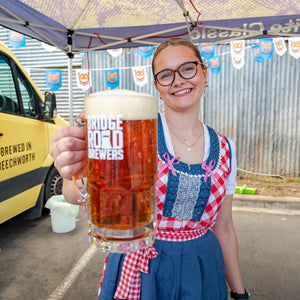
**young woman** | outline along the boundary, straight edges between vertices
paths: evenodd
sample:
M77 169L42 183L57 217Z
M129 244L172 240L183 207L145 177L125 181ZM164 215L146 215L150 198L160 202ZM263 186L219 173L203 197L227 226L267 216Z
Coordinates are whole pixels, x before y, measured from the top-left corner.
M249 299L249 295L244 287L239 266L237 240L232 218L232 200L235 189L236 163L235 148L234 143L204 124L199 119L200 100L207 83L207 70L204 65L198 48L184 39L172 39L162 43L155 52L152 65L155 86L165 104L165 112L158 115L158 166L157 195L157 231L155 245L140 253L146 265L141 267L137 261L130 265L130 256L126 254L109 254L101 281L98 298L102 299L183 300L227 300L227 282L231 290L231 298L236 299ZM75 203L76 199L70 179L73 174L85 166L85 144L83 131L75 127L61 129L53 135L51 153L55 160L56 166L64 178L64 193L66 200ZM162 167L175 156L177 163L168 168Z

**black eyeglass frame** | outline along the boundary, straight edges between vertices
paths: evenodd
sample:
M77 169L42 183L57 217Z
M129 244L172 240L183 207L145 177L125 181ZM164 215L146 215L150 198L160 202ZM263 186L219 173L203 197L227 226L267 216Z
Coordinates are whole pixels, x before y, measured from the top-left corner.
M186 79L191 79L195 77L197 73L198 69L197 70L197 65L202 64L201 62L197 61L189 61L191 62L186 62L177 67L178 68L174 70L170 69L165 69L160 71L154 75L154 80L160 84L162 86L168 86L172 84L175 80L175 73L177 72L180 76L181 78ZM187 64L189 64L191 63L195 64L196 68L196 71L194 75L190 77L186 77L182 76L182 75L179 70L181 67ZM172 82L168 84L164 84L160 83L157 77L160 73L164 72L167 71L171 71L173 74L173 78Z

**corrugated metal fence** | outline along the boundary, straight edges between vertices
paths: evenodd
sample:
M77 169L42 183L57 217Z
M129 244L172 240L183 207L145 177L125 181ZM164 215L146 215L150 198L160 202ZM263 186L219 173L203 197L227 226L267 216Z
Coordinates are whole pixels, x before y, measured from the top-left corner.
M68 83L68 58L66 54L57 49L51 52L46 51L41 42L30 38L26 36L26 46L17 49L13 48L9 45L9 30L0 26L0 40L11 49L14 54L29 74L41 91L43 93L50 90L47 86L46 81L46 70L57 69L62 71L62 86L59 90L55 91L57 102L58 113L68 119L69 117L69 106ZM73 72L73 99L74 111L77 115L82 110L85 93L77 87L76 83L75 70ZM81 68L82 62L82 55L76 55L72 61L74 69Z
M229 44L216 46L216 53L221 55L221 70L218 75L208 72L208 79L209 87L205 89L201 104L200 119L220 132L228 136L236 143L238 163L240 169L262 174L275 174L294 177L300 176L300 59L295 59L287 53L279 57L275 52L269 60L258 63L253 60L250 45L256 41L251 41L246 44L245 66L239 71L232 66L229 50ZM121 55L114 58L106 51L90 52L88 55L92 78L92 92L110 89L106 86L104 70L108 68L118 68L120 73L120 88L133 90L154 95L158 100L159 108L164 108L154 87L151 66L152 57L144 58L139 55L137 48L124 49ZM30 74L43 93L47 89L44 69L63 69L63 81L62 88L56 91L59 113L64 116L69 116L67 69L67 58L65 54L57 50L53 52L48 52L43 49L40 42L27 38L27 46L19 49L11 49L24 66L30 69ZM148 82L145 86L141 87L135 85L132 74L131 66L146 66ZM74 69L73 76L74 115L78 114L83 108L83 101L85 93L77 87ZM88 68L87 54L75 56L73 63L73 68ZM8 46L8 30L0 27L0 39Z
M221 70L218 75L208 72L208 78L209 86L205 91L202 99L200 117L205 123L231 138L236 144L239 169L257 173L297 177L300 176L300 59L295 59L287 53L280 57L274 52L270 60L259 63L253 60L251 50L251 44L257 41L251 41L246 44L245 66L239 70L232 66L229 44L217 46L216 53L221 55ZM120 83L119 88L134 90L154 95L158 100L160 107L164 107L154 86L151 70L151 57L145 59L138 54L137 49L124 49L121 55L115 58L103 51L89 53L89 61L92 72L93 84L92 91L96 91L109 89L105 82L105 68L118 68L120 73ZM131 66L146 66L149 83L142 87L136 86L133 79ZM83 60L83 67L87 67L86 56Z
M274 52L270 60L259 63L253 60L250 46L248 43L245 58L245 66L239 71L232 66L229 45L219 46L217 51L221 54L222 65L221 72L217 75L209 73L209 86L203 98L203 117L205 122L231 138L236 142L238 163L239 168L254 172L272 174L278 174L286 176L300 176L300 59L295 59L287 53L281 57Z

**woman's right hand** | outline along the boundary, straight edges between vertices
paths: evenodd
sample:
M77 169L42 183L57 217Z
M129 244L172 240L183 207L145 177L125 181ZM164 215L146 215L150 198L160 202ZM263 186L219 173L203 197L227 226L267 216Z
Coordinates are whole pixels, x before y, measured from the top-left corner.
M54 159L54 164L56 168L60 174L64 179L72 180L72 175L78 175L75 177L85 177L87 172L86 161L86 145L85 130L77 126L66 126L60 128L52 135L51 140L50 154Z

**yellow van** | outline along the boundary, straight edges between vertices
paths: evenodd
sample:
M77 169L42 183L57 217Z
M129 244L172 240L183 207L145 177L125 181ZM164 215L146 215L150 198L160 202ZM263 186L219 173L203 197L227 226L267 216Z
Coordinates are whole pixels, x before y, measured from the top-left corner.
M45 202L53 195L61 194L62 184L62 180L54 166L52 157L49 154L50 142L50 138L53 132L61 126L68 125L61 117L56 116L56 103L55 94L51 92L46 92L44 97L42 94L24 69L10 50L4 44L0 42L0 224L11 218L25 211L24 216L28 219L34 219L40 217L43 211Z

